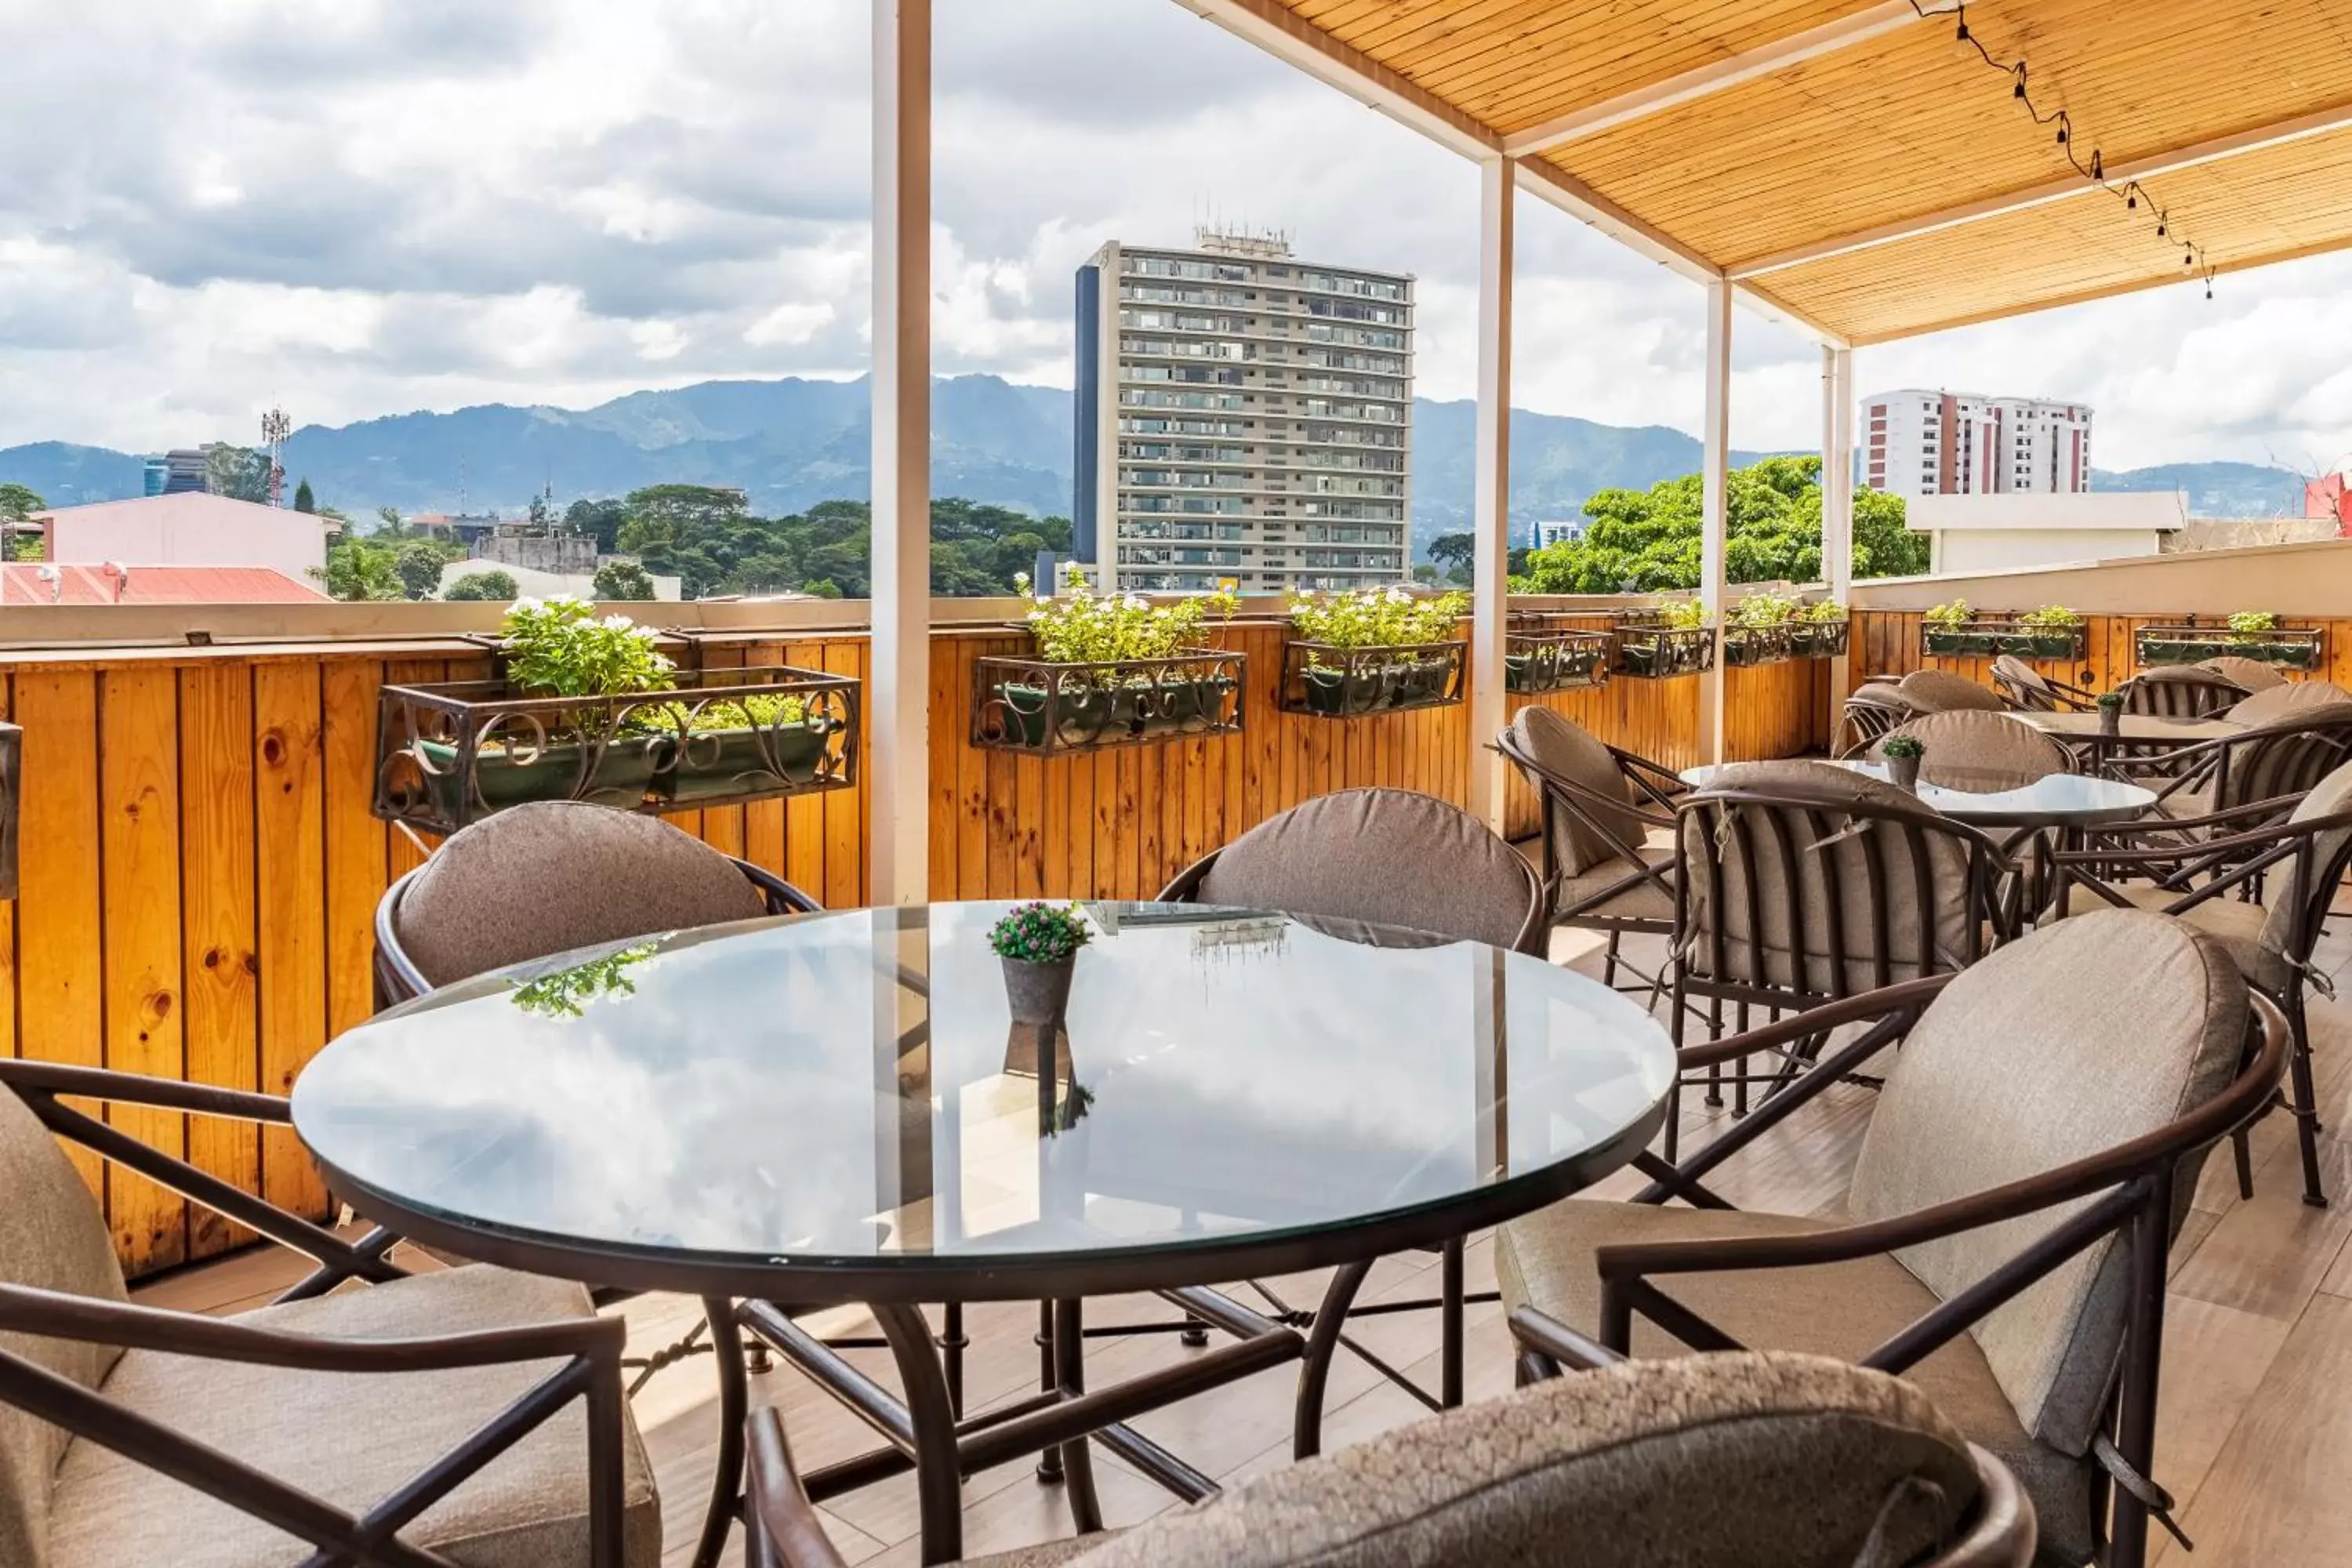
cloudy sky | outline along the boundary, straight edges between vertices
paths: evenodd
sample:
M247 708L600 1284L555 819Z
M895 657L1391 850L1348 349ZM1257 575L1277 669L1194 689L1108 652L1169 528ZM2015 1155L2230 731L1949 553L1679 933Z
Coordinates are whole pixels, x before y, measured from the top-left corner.
M307 424L488 401L584 405L625 391L720 376L856 375L866 359L866 10L864 0L0 0L9 89L0 95L0 445L53 437L142 449L250 435L273 398ZM1475 177L1473 167L1162 0L940 0L937 130L938 367L1068 384L1070 271L1105 238L1177 242L1203 218L1286 227L1307 256L1412 271L1422 279L1421 392L1466 397L1473 375ZM1863 389L1916 384L2061 396L2096 405L2104 465L2231 458L2315 469L2352 449L2352 258L2328 258L2219 282L2213 302L2191 287L1863 353ZM1699 291L1546 206L1522 199L1517 403L1550 413L1695 428L1701 401ZM1734 396L1734 440L1745 447L1797 447L1818 439L1817 350L1743 313Z

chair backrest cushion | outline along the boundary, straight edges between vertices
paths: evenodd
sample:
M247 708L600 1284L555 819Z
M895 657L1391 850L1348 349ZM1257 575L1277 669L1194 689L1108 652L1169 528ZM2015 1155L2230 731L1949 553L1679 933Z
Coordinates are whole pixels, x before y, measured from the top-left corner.
M115 1301L128 1299L110 1233L92 1194L56 1139L12 1089L0 1085L0 1281ZM51 1483L67 1442L67 1434L0 1399L0 1563L14 1568L42 1568L47 1557L47 1523ZM116 1348L0 1333L0 1350L93 1390L99 1387L121 1352Z
M1707 788L1684 799L1678 811L1683 860L1682 962L1694 976L1822 995L1849 994L1962 965L1975 950L1973 925L1985 912L1971 889L1969 845L1946 819L1906 791L1861 773L1819 761L1730 763L1711 775ZM1759 791L1801 803L1714 805L1719 791Z
M1925 748L1919 774L1923 781L1939 787L1974 793L1990 793L2022 788L2041 779L2074 771L2071 754L2055 741L2010 714L1972 710L1954 710L1916 717L1872 745L1867 755L1874 761L1884 761L1885 739L1897 734L1918 740Z
M2225 655L2201 661L2199 667L2215 672L2249 693L2257 693L2287 684L2286 678L2273 666L2263 661L2239 656Z
M2198 718L2229 710L2248 695L2248 689L2215 670L2199 665L2159 667L2143 671L2117 687L2126 713L2171 718Z
M2179 921L2148 911L2116 910L2063 921L1996 951L1950 982L1905 1039L1869 1123L1850 1186L1847 1207L1855 1220L1888 1219L2041 1173L2158 1130L2212 1098L2232 1079L2246 1037L2250 1007L2246 986L2223 947ZM2079 1457L2096 1430L2120 1353L2126 1309L2125 1252L2109 1238L2074 1258L1979 1321L1970 1331L2024 1427L2042 1442ZM2086 1199L1909 1248L1896 1256L1916 1278L1945 1300L1958 1294L2084 1206ZM2176 1174L2176 1219L2183 1216L2202 1152Z
M2295 682L2284 681L2255 692L2227 710L2226 716L2233 721L2252 726L2270 724L2313 709L2352 701L2352 692L2324 679Z
M2266 918L2260 936L2261 945L2300 964L2312 956L2294 941L2299 903L2315 903L2324 911L2343 873L2342 862L2352 847L2352 827L2339 827L2315 834L2294 862L2270 870L2265 889ZM2352 812L2352 762L2329 772L2297 805L2290 816L2291 822L2307 822ZM2299 886L2297 866L2308 868L2319 879L2318 889ZM2315 920L2305 937L2316 936L2320 922Z
M1606 745L1574 722L1541 705L1529 705L1513 721L1512 732L1520 748L1544 769L1580 787L1572 808L1555 795L1547 795L1547 829L1560 872L1572 877L1622 856L1592 824L1601 824L1609 835L1633 850L1642 847L1646 828L1632 809L1629 784Z
M1741 1353L1630 1363L1548 1382L1403 1427L1369 1443L1274 1471L1200 1506L1167 1512L1071 1560L1087 1568L1405 1568L1409 1565L1570 1563L1580 1568L1841 1568L1916 1563L1947 1547L1966 1525L1981 1489L1964 1438L1912 1387L1892 1377L1812 1356Z
M2022 659L2013 655L2004 654L1997 657L1990 667L1995 681L2010 688L2009 695L2034 710L2050 710L2057 707L2056 691L2047 679Z
M1434 797L1393 788L1349 790L1315 797L1257 826L1221 849L1198 885L1196 901L1402 927L1507 948L1526 946L1541 935L1541 881L1520 853L1459 808Z
M530 803L497 813L453 835L404 888L393 921L397 941L421 973L436 988L499 967L597 944L761 916L767 910L760 893L728 858L658 818L586 804Z
M2309 703L2276 715L2229 745L2228 775L2223 786L2215 792L2213 805L2216 811L2306 793L2352 755L2352 697Z
M1899 683L1899 691L1921 712L1935 712L1964 709L2000 710L2004 705L2000 696L1989 688L1954 673L1934 668L1925 668L1907 673Z

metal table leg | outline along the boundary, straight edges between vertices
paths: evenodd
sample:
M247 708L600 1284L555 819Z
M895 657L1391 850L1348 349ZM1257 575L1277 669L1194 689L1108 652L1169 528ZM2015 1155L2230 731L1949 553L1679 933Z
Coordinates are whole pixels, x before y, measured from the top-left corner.
M1301 1367L1294 1416L1294 1458L1303 1459L1319 1453L1323 1406L1330 1364L1346 1325L1348 1310L1372 1267L1369 1260L1342 1266L1335 1273L1316 1312Z
M740 1514L748 1396L743 1346L731 1300L712 1297L704 1300L718 1373L720 1425L716 1469L703 1531L691 1562L691 1568L717 1568L730 1531Z

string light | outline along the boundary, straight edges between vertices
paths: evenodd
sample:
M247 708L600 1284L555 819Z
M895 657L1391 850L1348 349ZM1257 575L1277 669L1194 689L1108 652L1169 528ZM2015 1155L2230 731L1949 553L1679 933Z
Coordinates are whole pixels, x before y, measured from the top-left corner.
M1949 10L1931 10L1919 0L1909 0L1915 14L1926 20L1950 15L1956 21L1955 40L1972 48L1987 66L2012 79L2012 100L2023 103L2030 118L2036 126L2054 126L2055 141L2074 170L2108 194L2123 198L2127 210L2137 210L2145 190L2137 180L2128 180L2119 187L2107 182L2101 150L2093 147L2087 165L2077 156L2070 112L2063 107L2046 114L2034 106L2030 93L2028 63L2022 58L2009 63L2000 59L1971 31L1967 22L1965 0ZM2158 206L2151 195L2149 204L2158 212L2157 238L2182 245L2184 268L2201 268L2208 300L2212 299L2212 280L2217 269L2205 263L2205 249L2186 237L2171 234L2168 212Z

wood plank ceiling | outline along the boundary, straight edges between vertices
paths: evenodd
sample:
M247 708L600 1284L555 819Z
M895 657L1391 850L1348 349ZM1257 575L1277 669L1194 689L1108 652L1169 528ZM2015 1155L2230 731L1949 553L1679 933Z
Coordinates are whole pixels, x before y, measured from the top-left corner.
M2224 273L2352 243L2352 0L1978 0L1967 8L1969 32L2001 60L2025 58L2036 107L2068 110L2083 159L2095 146L2110 169L2291 125L2307 133L2146 178L2170 221L2161 240L2147 202L2134 210L2075 175L2050 127L2034 125L2003 78L1956 37L1952 15L1905 21L1899 14L1852 42L1530 153L1675 243L1853 342L1873 342L2146 287L2201 284L2204 266ZM1888 13L1875 0L1253 0L1320 31L1341 55L1381 65L1505 141L1817 29ZM1891 226L1916 226L2072 184L2079 193L1853 248L1843 247ZM2181 235L2204 247L2199 266L2183 268Z

